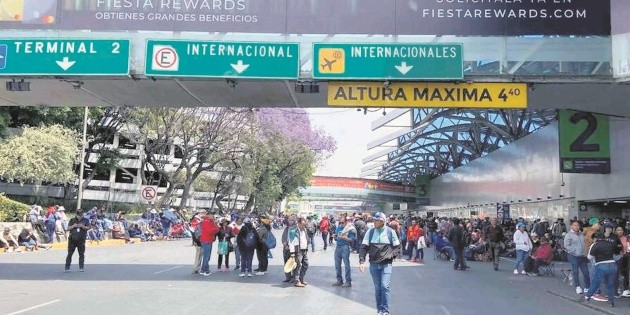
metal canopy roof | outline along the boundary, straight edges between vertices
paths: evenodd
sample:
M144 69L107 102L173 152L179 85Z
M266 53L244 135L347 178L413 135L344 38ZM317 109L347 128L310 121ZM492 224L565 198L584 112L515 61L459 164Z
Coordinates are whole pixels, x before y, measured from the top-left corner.
M409 109L392 113L392 116L400 117L406 115L411 115L410 129L400 129L390 137L383 137L378 142L370 144L372 148L386 147L386 149L365 159L363 164L372 163L363 169L363 176L376 176L380 179L412 184L417 176L426 174L433 178L470 162L529 134L547 125L556 119L556 110L473 110L451 109ZM383 120L376 123L377 128L385 126L393 120ZM391 147L394 140L396 147Z

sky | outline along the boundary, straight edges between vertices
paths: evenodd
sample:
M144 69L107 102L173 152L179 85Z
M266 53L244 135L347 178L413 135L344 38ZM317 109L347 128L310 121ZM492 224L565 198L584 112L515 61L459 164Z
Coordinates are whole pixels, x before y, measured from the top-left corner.
M315 175L326 176L349 177L359 177L362 166L362 159L367 156L367 144L376 138L371 131L371 123L382 116L382 112L369 112L365 116L363 111L359 112L355 109L335 108L309 108L308 110L312 124L323 129L337 141L337 149L333 155L317 168Z

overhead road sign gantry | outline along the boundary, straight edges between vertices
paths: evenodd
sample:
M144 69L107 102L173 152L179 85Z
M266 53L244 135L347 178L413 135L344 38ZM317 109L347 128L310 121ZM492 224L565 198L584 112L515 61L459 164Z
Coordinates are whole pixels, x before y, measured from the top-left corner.
M328 105L339 107L423 107L446 108L489 108L512 109L527 108L527 97L528 89L526 83L454 83L432 82L394 82L387 86L379 82L329 82L328 87Z
M402 80L463 80L463 48L461 43L428 44L424 43L369 44L363 43L345 44L333 43L313 43L314 59L313 78L331 80L379 80L383 79Z
M31 76L44 76L48 75L61 76L127 76L129 72L129 57L130 41L123 39L108 40L96 39L77 39L67 38L45 39L31 38L27 39L8 39L0 40L0 75Z
M179 77L201 77L234 78L269 79L297 79L299 75L299 45L295 43L235 42L200 41L189 41L183 40L179 41L147 40L145 75L150 76Z

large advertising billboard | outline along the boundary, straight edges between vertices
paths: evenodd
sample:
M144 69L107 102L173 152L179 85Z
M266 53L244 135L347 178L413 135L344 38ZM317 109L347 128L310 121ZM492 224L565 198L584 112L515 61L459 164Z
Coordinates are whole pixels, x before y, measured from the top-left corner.
M541 35L610 35L610 0L0 0L0 29L52 29L67 30L71 29L105 31L133 31L137 30L168 31L229 32L300 34L358 34L498 36Z

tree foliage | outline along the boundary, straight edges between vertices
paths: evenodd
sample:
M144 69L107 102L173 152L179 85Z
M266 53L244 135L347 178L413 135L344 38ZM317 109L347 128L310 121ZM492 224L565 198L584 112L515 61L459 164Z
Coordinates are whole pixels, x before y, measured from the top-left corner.
M242 164L247 165L245 178L250 182L249 198L245 207L247 211L256 208L262 211L267 211L277 202L298 191L298 189L307 186L318 162L329 156L336 148L335 141L321 130L312 128L308 114L302 109L261 109L253 126L251 126L247 153L242 156Z
M21 130L21 134L10 138L0 144L0 176L6 180L23 182L46 181L58 183L65 183L73 181L76 177L73 169L79 149L79 140L76 132L58 125L41 127L27 127Z
M239 140L242 126L248 115L248 111L235 111L230 108L143 108L134 110L130 118L130 124L126 136L141 145L144 151L143 170L157 173L159 178L169 183L167 190L160 200L160 204L167 204L175 189L182 189L180 207L186 207L191 194L192 186L202 173L214 171L216 166L223 161L232 159L240 150ZM147 183L148 179L143 173L143 183Z

